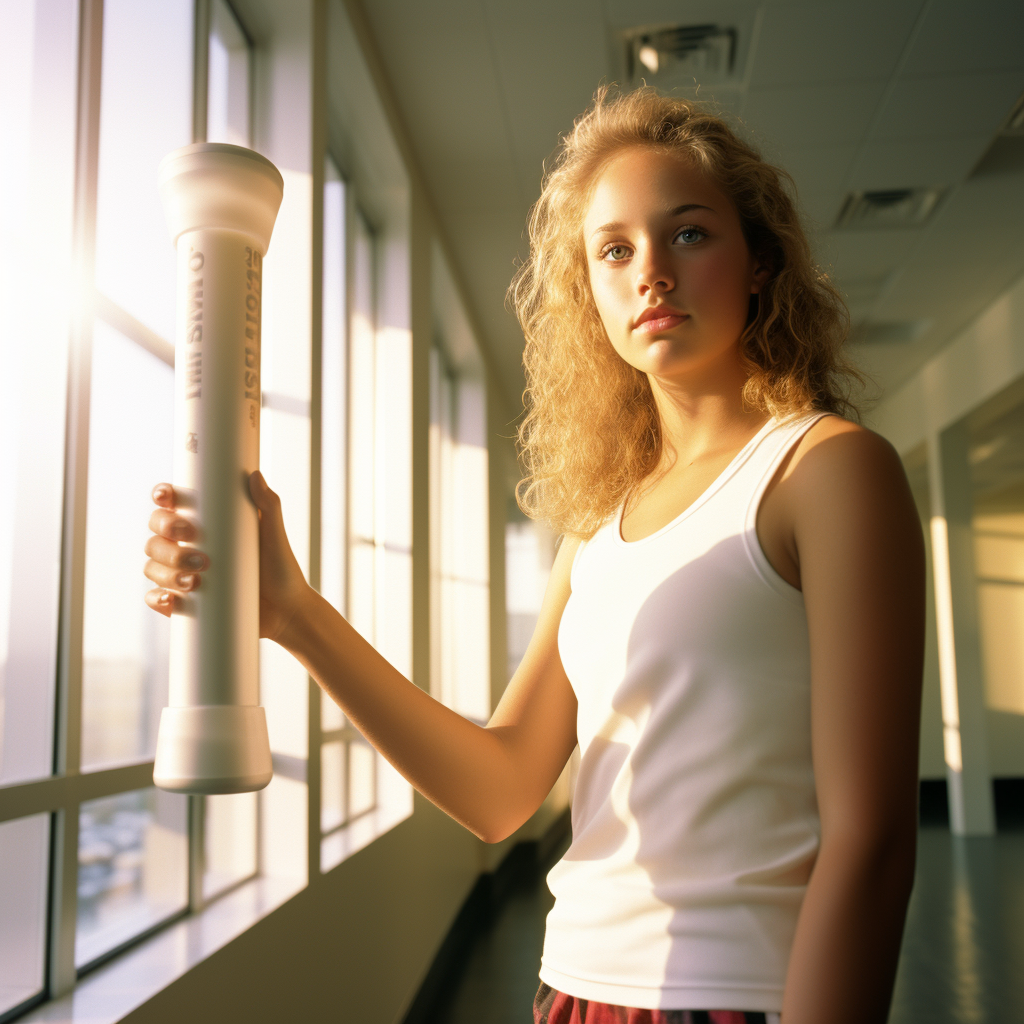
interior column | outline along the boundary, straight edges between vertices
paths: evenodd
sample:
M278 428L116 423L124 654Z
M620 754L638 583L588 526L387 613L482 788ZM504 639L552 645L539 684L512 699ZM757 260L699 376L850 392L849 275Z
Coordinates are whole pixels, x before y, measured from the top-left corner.
M957 835L993 835L996 827L987 746L984 677L980 640L973 529L973 500L969 456L969 434L962 421L928 437L929 481L932 513L930 521L942 703L944 754L946 761L951 832Z

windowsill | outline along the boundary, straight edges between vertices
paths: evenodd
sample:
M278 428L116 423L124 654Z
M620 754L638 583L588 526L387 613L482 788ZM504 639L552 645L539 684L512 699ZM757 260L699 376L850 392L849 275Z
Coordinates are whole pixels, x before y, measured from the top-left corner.
M114 1024L268 915L306 887L302 880L261 877L246 883L214 901L202 911L176 922L121 954L81 979L70 994L40 1005L19 1019L17 1024ZM393 771L381 771L378 807L321 841L321 873L327 872L411 815L412 811L412 790Z
M86 975L67 996L40 1005L18 1022L63 1022L79 1024L113 1024L295 895L304 885L297 880L257 878L212 903L201 912L179 921Z

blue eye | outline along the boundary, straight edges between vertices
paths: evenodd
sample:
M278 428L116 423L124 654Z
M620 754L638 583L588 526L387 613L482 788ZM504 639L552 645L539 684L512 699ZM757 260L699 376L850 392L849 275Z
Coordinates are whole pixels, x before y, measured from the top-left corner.
M690 226L692 227L685 227L679 231L676 237L677 241L682 241L684 245L693 245L700 241L707 236L706 232L699 228Z

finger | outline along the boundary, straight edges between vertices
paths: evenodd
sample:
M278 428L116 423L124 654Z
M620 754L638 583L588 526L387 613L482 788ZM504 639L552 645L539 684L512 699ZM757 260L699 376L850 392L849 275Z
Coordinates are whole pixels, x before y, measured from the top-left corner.
M281 507L280 497L271 489L260 471L255 471L249 477L250 492L257 507L261 512L274 516L279 516Z
M173 613L175 601L175 596L172 592L157 588L147 592L145 596L145 600L148 606L154 610L168 617Z
M203 553L193 548L183 546L162 536L154 534L147 541L145 545L145 553L156 562L180 571L200 572L208 568L208 559Z
M183 593L198 589L201 578L197 572L180 572L151 558L146 563L144 567L144 575L159 586L168 589Z
M175 509L177 502L177 497L171 484L163 482L156 485L152 491L152 499L157 505L167 509Z
M151 515L149 521L149 528L153 533L174 541L188 541L196 539L196 530L194 525L187 519L170 510L160 508L155 510Z

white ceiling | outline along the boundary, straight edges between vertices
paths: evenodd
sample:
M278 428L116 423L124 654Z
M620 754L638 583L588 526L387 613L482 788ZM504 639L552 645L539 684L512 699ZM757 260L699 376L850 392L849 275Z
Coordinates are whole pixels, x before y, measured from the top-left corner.
M849 298L855 322L875 342L850 345L857 362L887 391L905 380L1024 271L1024 140L1013 140L1003 170L969 177L1024 90L1024 2L1017 0L851 0L841 3L732 0L363 0L366 12L472 308L515 410L520 407L522 337L503 300L517 257L525 255L524 225L529 207L538 195L542 164L602 81L624 81L624 49L619 32L644 25L715 23L738 28L740 78L734 85L701 88L769 157L792 172L820 259ZM943 185L945 198L925 227L876 230L832 228L848 191Z

